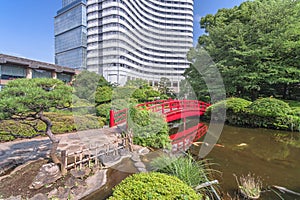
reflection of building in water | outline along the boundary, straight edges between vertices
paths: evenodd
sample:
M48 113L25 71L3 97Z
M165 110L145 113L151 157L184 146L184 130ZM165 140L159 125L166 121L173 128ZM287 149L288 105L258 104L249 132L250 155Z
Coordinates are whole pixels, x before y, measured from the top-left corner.
M75 74L76 73L75 69L60 66L44 62L37 61L29 59L12 56L8 55L0 54L0 90L8 81L19 78L56 78L61 80L65 82L70 82Z

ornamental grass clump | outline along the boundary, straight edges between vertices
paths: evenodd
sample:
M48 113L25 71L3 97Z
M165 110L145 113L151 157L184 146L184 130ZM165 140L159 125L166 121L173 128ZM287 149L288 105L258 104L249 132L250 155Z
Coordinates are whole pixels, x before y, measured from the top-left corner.
M209 169L207 162L204 161L206 160L200 161L196 161L191 157L193 156L188 155L185 157L181 157L162 155L164 156L159 157L155 159L151 162L151 165L154 170L159 172L164 173L178 177L181 180L193 188L197 187L199 185L208 181L207 177L213 170ZM204 191L199 191L202 192L206 192Z
M244 196L250 199L258 199L260 196L261 191L262 187L262 183L260 179L255 177L250 173L246 176L241 176L238 181L238 179L236 175L234 175L236 179L239 189L240 193Z

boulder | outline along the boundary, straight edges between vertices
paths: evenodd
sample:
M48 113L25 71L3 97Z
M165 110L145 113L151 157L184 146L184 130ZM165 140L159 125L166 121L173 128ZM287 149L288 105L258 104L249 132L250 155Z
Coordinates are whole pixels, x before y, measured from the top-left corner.
M29 199L32 200L48 200L48 197L44 194L39 193L37 194L31 198Z
M50 164L46 164L41 167L37 175L34 179L32 183L29 188L32 189L38 189L44 186L44 185L53 183L62 177L59 167L59 166L54 163L48 163Z

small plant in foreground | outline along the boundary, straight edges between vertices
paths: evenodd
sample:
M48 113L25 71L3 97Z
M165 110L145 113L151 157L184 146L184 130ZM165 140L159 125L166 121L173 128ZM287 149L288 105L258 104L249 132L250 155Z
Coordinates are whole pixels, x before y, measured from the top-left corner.
M238 179L236 175L234 175L236 179L239 189L242 195L250 199L258 199L260 195L262 186L262 183L260 179L255 177L250 173L246 176L241 176L238 181Z

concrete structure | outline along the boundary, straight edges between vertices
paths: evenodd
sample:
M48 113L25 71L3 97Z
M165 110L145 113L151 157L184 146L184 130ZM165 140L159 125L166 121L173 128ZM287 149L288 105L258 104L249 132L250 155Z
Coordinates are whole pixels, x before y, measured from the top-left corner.
M55 63L59 65L66 66L77 69L82 69L86 68L86 42L87 38L86 31L86 0L62 0L62 8L57 12L57 16L55 18L55 26L54 30L55 34Z
M150 85L157 85L161 77L165 77L171 80L171 87L178 89L180 80L185 69L189 67L189 63L186 58L187 51L193 46L193 0L123 0L87 0L87 69L103 75L108 81L118 83L121 85L125 84L127 80L141 78L149 81Z
M70 82L76 73L75 69L64 67L57 65L52 64L33 60L29 59L23 58L2 54L0 54L0 90L8 81L13 80L19 78L43 78L41 77L50 78L56 78L64 81L65 82Z

